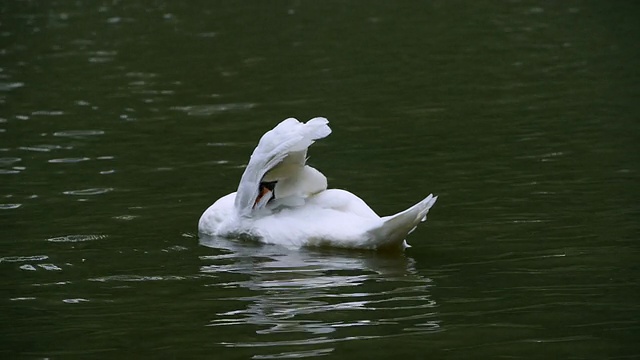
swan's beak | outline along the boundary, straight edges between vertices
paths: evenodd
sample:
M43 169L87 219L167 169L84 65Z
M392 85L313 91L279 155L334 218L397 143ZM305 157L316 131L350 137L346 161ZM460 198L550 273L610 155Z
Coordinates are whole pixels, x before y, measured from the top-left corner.
M275 197L274 189L277 181L271 182L261 182L259 186L259 193L254 203L253 208L259 207L260 208L262 207L271 200ZM262 201L264 197L266 201Z
M264 196L268 196L270 199L272 191L265 187L261 187L260 190L260 191L254 203L253 208L257 207L256 206Z

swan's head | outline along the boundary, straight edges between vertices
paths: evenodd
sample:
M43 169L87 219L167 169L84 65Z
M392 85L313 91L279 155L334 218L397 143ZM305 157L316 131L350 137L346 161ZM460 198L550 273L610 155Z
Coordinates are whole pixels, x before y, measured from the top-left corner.
M258 195L254 203L253 208L262 207L262 205L267 203L275 198L275 187L278 181L262 181L259 185Z

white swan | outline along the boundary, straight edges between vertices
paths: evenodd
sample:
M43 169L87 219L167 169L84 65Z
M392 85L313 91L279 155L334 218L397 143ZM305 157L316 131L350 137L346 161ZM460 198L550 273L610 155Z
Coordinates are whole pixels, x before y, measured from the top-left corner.
M336 189L327 189L327 179L322 173L306 164L307 149L314 141L328 136L331 132L326 118L316 117L303 124L294 118L288 118L263 135L253 153L240 181L237 191L220 198L203 213L199 221L198 229L201 235L210 236L255 238L264 243L284 245L288 247L315 246L331 246L347 248L386 249L403 249L408 246L405 240L406 236L413 231L420 221L424 221L429 210L438 198L432 194L408 209L391 216L380 217L361 199L348 191Z

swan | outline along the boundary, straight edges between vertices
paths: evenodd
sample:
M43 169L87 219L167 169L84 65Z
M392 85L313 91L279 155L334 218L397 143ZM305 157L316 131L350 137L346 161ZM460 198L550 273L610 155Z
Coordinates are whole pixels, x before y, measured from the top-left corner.
M394 215L380 217L359 197L345 190L327 188L327 179L321 172L306 164L308 148L317 140L327 137L332 132L325 117L316 117L304 123L294 118L285 119L261 137L242 175L237 191L222 197L205 210L199 220L198 231L201 236L233 238L251 238L267 244L277 244L296 248L306 246L326 246L348 248L404 250L408 245L405 240L421 221L425 221L427 213L437 200L437 196L430 195L411 207Z

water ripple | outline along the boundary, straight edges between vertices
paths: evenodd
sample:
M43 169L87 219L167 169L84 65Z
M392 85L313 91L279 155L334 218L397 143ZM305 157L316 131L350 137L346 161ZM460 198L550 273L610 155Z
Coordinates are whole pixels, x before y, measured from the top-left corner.
M113 281L118 282L137 282L160 281L167 281L184 280L186 277L170 275L166 276L153 275L149 276L141 275L115 275L113 276L108 276L88 279L89 281L100 282L109 282Z
M63 147L59 145L43 144L44 145L26 146L22 146L17 149L28 151L41 152L49 152L53 150L64 149L71 149L71 147Z
M63 299L62 301L65 303L72 304L76 304L84 302L88 302L89 301L88 299L80 298L71 298L69 299Z
M2 157L4 158L0 158L0 166L8 166L21 161L22 159L18 157Z
M216 313L209 322L209 327L243 327L249 325L256 327L257 338L245 341L234 339L220 339L223 346L230 347L274 348L288 346L305 346L300 351L280 353L293 358L328 354L332 349L325 348L319 353L309 347L346 341L398 336L403 333L423 334L441 331L436 301L431 298L430 289L434 285L431 279L418 275L413 266L413 260L402 255L387 257L368 254L329 254L318 252L292 251L275 246L259 246L226 240L201 237L201 244L218 250L217 254L201 256L201 272L209 275L223 273L226 280L208 285L216 289L218 301L224 302L226 310ZM275 354L258 354L253 358L272 358ZM240 291L244 296L233 295L225 297L226 290L235 295ZM286 334L287 338L283 340L275 334ZM227 280L236 276L236 282Z
M322 349L317 349L302 351L296 351L284 352L275 354L263 355L256 355L251 358L256 359L288 359L301 358L322 356L327 355L332 352L335 348L320 348Z
M73 157L71 158L62 158L52 159L47 162L51 163L76 163L90 160L90 158L86 157Z
M62 192L66 195L81 196L88 196L104 194L110 192L114 190L113 188L88 188L90 189L71 190Z
M52 111L36 111L32 112L32 115L39 116L59 116L64 115L64 113L63 111L59 111L56 110Z
M38 264L39 267L45 270L50 271L61 271L62 269L56 265L52 264Z
M10 91L24 86L24 83L20 82L8 82L10 83L4 82L0 82L0 91Z
M48 242L82 242L98 240L102 239L107 238L107 235L66 235L68 236L56 237L47 239Z
M117 220L130 221L140 217L139 215L119 215L117 216L113 216L112 218Z
M102 135L105 133L103 130L65 130L67 131L62 131L56 132L52 135L59 137L84 137Z
M172 107L171 109L185 112L189 115L196 116L207 116L225 112L238 111L248 110L253 108L258 104L252 103L229 103L227 104L221 104L199 105L184 106L178 107Z
M16 209L22 206L22 204L18 203L3 203L5 204L0 204L0 210L9 210Z
M47 255L36 255L32 256L16 256L0 257L0 263L5 262L12 262L10 263L17 262L41 261L49 258Z

